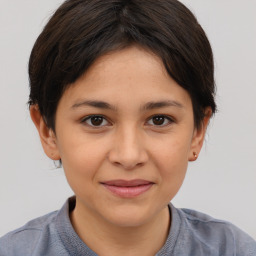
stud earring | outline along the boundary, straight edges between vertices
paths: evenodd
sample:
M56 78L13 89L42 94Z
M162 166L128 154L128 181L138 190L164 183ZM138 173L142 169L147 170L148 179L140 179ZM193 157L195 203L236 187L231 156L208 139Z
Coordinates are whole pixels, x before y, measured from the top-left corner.
M195 152L193 152L194 158L197 159L198 157L197 153Z

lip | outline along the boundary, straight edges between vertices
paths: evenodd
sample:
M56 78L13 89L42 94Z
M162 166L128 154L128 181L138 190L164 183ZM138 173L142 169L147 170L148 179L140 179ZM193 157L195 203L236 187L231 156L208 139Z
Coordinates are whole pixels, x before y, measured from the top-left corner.
M114 180L103 182L100 183L108 190L114 194L120 197L127 198L131 198L136 197L144 193L150 189L154 184L153 182L145 180L139 179L135 179L137 180Z

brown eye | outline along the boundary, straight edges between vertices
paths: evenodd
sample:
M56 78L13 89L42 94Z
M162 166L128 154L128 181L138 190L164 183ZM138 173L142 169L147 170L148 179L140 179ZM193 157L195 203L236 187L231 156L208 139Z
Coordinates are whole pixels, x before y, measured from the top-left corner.
M156 125L163 125L164 121L165 121L165 117L159 116L155 116L157 117L153 117L153 123Z
M104 117L102 116L88 116L90 117L86 117L83 121L82 119L82 123L85 123L90 126L95 127L100 127L104 126L108 123Z
M155 126L165 126L171 124L173 121L170 117L162 115L156 115L158 116L154 116L148 121L150 125Z
M103 118L99 116L95 116L91 118L91 121L92 125L97 126L101 125L103 120Z

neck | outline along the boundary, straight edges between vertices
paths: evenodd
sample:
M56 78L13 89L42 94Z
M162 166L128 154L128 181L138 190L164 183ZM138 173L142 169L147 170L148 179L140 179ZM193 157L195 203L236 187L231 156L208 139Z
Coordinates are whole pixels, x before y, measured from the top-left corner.
M114 255L133 256L148 256L155 255L164 245L168 235L170 226L170 216L168 206L163 209L154 217L142 225L130 227L121 227L110 223L89 211L85 211L78 203L70 216L72 224L75 230L84 243L97 254L101 256L109 255L116 256Z

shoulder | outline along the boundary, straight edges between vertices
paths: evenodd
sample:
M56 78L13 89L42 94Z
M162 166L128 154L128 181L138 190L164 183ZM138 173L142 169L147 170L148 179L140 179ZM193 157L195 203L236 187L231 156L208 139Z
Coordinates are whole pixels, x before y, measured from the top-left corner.
M12 255L16 256L21 255L31 255L31 253L36 247L38 242L42 237L42 233L46 237L51 231L51 226L57 214L57 211L55 211L40 217L32 220L23 226L15 230L8 233L0 238L0 255L3 256Z
M194 210L188 209L176 209L179 214L182 221L183 231L186 230L188 235L189 233L196 243L196 241L202 244L206 247L211 248L220 254L216 255L226 255L247 256L251 256L256 255L256 241L251 237L240 229L231 223L226 221L216 219L208 215Z

